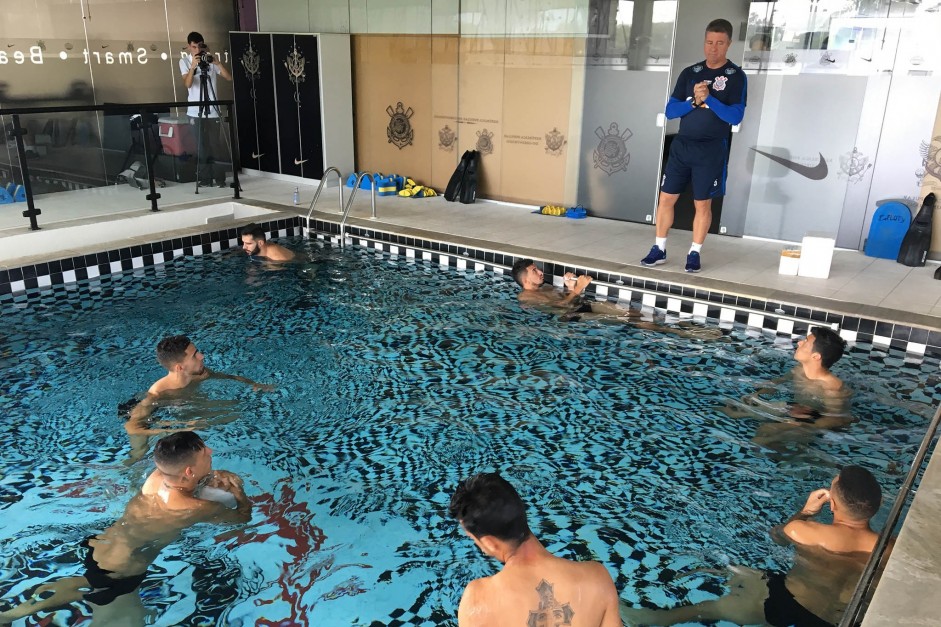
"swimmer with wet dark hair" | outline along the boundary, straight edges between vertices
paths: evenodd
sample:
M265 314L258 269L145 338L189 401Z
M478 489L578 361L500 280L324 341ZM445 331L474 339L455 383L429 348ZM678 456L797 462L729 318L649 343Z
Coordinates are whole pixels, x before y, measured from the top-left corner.
M146 613L137 590L146 577L146 571L164 548L179 538L182 531L196 523L245 523L251 519L251 504L244 492L242 480L231 472L212 469L212 451L198 435L188 430L166 436L155 444L154 457L156 468L149 476L140 491L127 505L123 516L106 530L83 541L85 573L39 586L24 603L0 613L0 624L83 600L92 607L94 624L144 624Z
M618 616L618 595L610 575L602 564L589 561L573 561L553 556L533 534L528 525L525 505L513 486L497 473L482 473L461 481L450 500L449 513L459 523L462 530L484 554L500 562L503 568L494 575L477 579L469 583L463 593L458 610L459 627L488 627L494 625L583 625L587 627L613 627L622 625Z
M549 313L559 313L562 321L575 322L592 320L602 322L626 322L636 327L664 333L671 333L685 337L703 339L715 339L723 335L719 329L709 329L693 326L668 326L642 320L642 315L638 310L623 308L604 300L591 300L584 297L584 291L592 281L592 277L585 275L577 276L570 271L563 275L564 289L559 289L544 283L544 271L531 259L518 259L512 267L511 273L517 284L522 288L518 295L519 302Z
M777 544L794 544L796 551L794 565L786 574L765 572L741 566L730 567L729 594L718 599L666 610L655 610L621 607L621 616L628 625L669 625L694 621L708 622L729 621L738 624L766 624L774 626L828 627L839 623L846 605L878 540L878 534L871 527L871 519L880 509L882 498L881 488L873 474L860 466L846 466L831 481L830 487L812 491L801 509L784 524L771 529L771 537ZM827 504L834 518L831 524L812 521L823 509Z
M248 255L260 257L272 261L289 261L293 259L295 255L293 252L281 245L268 241L266 233L259 225L252 223L242 228L241 235L241 240L242 248Z
M259 383L244 377L213 371L205 367L203 355L188 337L183 335L175 335L163 338L156 347L157 361L167 370L167 374L152 385L149 389L146 396L129 411L124 427L131 439L132 453L129 461L132 463L145 457L147 449L147 436L157 435L181 429L179 425L154 423L150 420L155 404L162 398L176 396L194 388L207 379L223 379L237 381L251 386L257 391L270 391L274 386ZM193 428L203 425L194 422L186 427Z

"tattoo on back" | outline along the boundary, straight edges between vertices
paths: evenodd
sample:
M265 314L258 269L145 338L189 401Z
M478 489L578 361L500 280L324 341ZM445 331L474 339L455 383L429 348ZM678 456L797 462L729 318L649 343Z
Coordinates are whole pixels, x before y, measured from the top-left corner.
M568 603L561 603L554 597L553 585L545 580L541 580L536 589L539 595L539 605L537 611L530 611L527 627L561 627L565 625L570 625L574 612Z

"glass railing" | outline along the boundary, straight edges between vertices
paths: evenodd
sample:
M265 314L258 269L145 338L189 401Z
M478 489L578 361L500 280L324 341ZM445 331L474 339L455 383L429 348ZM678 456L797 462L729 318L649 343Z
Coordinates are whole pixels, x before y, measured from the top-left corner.
M25 227L35 230L50 224L144 210L157 211L162 207L207 198L240 197L238 152L235 139L231 100L217 100L198 103L174 102L19 108L0 109L0 122L4 128L5 149L0 149L0 230Z

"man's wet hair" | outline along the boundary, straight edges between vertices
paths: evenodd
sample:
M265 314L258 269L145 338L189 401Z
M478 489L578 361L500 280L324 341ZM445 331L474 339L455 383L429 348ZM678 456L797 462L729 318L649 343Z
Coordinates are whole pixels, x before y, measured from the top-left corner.
M206 448L205 442L195 433L191 431L182 431L168 435L157 442L154 449L154 460L156 465L164 474L177 475L182 474L185 468L192 465L196 454Z
M158 344L156 350L157 359L160 364L169 371L173 369L175 365L181 362L185 357L187 348L192 342L186 335L175 335L163 338Z
M825 327L814 327L808 332L814 336L814 340L812 352L820 354L823 367L828 369L842 357L846 346L846 341L839 336L836 332L829 328Z
M187 44L198 43L204 43L204 37L198 32L194 31L187 35Z
M733 28L731 23L727 20L719 18L711 21L707 26L705 30L706 33L723 33L727 35L730 41L731 41L733 34Z
M529 267L535 263L532 259L519 259L512 265L511 274L513 278L521 287L523 286L522 279Z
M525 505L514 487L497 473L482 473L469 477L460 483L450 501L449 514L463 525L465 531L478 538L489 535L518 546L531 535L526 516Z
M861 466L845 466L839 473L834 489L838 494L840 501L850 517L856 520L868 520L874 516L880 508L882 500L881 488L873 474Z
M264 230L260 225L253 223L247 225L242 229L241 234L243 236L249 235L255 240L266 240L266 234Z

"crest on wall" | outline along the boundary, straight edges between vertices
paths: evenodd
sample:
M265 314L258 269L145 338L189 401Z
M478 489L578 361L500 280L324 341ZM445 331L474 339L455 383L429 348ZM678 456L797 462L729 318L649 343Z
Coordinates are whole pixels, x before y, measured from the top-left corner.
M840 156L840 178L844 177L851 183L857 183L864 177L866 172L872 165L869 161L869 157L860 152L855 146L851 151Z
M439 141L439 149L444 151L451 152L454 150L455 146L456 133L446 125L438 131Z
M545 152L552 156L561 156L563 148L567 142L564 135L558 131L558 129L554 127L550 132L545 134L546 147Z
M941 136L934 136L930 142L921 141L919 149L922 159L922 168L916 171L916 176L920 183L927 174L937 179L941 180Z
M787 53L784 57L784 62L788 67L796 65L797 60L797 56L793 53Z
M630 161L630 155L627 151L626 141L632 136L632 131L626 128L622 133L617 123L612 121L606 133L600 125L594 132L599 139L599 144L593 153L594 166L611 175L617 172L626 170Z
M400 150L406 146L412 144L414 133L410 123L410 119L414 113L411 107L405 108L402 102L398 102L394 110L391 105L387 107L386 112L390 115L390 119L387 129L388 142L397 146Z
M480 131L477 131L477 135L478 139L476 143L476 150L483 154L493 154L494 148L492 140L494 133L489 131L485 128Z
M241 64L248 80L253 82L261 77L261 58L250 42L239 60Z
M296 86L305 81L306 77L305 67L308 61L303 57L303 54L296 44L292 44L292 49L285 59L284 65L288 72L289 80Z

